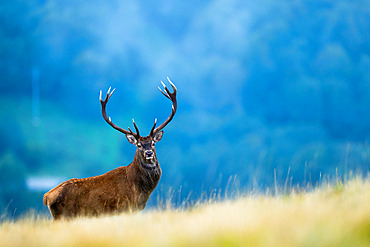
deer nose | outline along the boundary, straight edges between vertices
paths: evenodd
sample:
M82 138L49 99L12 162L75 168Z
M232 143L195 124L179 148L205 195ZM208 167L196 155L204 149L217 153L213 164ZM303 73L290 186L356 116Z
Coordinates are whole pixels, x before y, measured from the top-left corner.
M145 152L145 156L148 157L154 156L153 155L153 151L151 150L146 150Z

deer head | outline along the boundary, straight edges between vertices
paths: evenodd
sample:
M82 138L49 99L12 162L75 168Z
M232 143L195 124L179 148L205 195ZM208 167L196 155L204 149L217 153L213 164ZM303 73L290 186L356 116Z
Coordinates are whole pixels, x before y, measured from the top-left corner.
M137 147L137 149L135 157L141 161L142 165L146 168L152 168L156 166L157 160L155 149L155 144L160 141L163 135L163 128L171 121L175 114L177 109L177 102L176 97L177 89L167 76L167 79L173 88L173 92L171 93L166 86L161 80L161 82L164 88L164 91L158 87L162 94L166 97L172 101L172 111L170 115L160 126L156 127L157 121L156 118L152 128L149 135L144 137L140 135L138 128L133 118L133 124L135 128L136 133L129 128L126 130L115 125L107 115L106 110L106 106L108 101L112 95L115 89L111 91L110 87L108 91L104 100L102 100L102 91L100 91L100 100L102 108L102 114L105 121L115 129L125 134L128 141Z

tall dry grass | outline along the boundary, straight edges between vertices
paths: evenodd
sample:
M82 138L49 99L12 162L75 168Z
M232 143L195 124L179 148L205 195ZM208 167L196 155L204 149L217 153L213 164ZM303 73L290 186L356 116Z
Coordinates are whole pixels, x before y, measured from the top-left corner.
M83 218L70 221L53 222L45 217L28 217L15 222L3 222L0 227L0 246L174 246L370 246L370 184L369 179L353 179L344 183L326 184L307 192L293 192L283 195L246 195L234 200L212 201L201 203L191 208L178 210L169 208L165 210L146 211L136 215L128 215L124 214L111 217L88 219Z

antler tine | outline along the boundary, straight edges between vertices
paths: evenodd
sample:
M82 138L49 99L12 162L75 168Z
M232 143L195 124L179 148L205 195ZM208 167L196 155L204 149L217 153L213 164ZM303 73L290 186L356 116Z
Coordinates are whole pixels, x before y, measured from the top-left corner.
M140 137L139 130L134 120L135 119L132 119L134 126L136 130L136 133L137 137ZM131 132L132 132L132 131L131 130Z
M161 82L164 88L165 92L163 91L158 87L162 94L172 101L172 111L170 115L165 121L165 122L153 130L152 128L151 135L155 135L154 134L162 129L171 121L175 114L177 109L177 100L176 98L177 90L176 86L172 83L168 77L167 78L171 85L173 89L173 92L171 93L166 86L161 80ZM156 125L156 122L155 123ZM153 127L154 129L154 126Z
M131 130L129 126L128 129L130 133L131 134L135 136L137 134Z
M162 84L165 90L165 92L163 91L162 90L158 85L158 88L164 96L170 99L171 99L169 95L168 94L168 90L165 84L161 81Z
M105 104L107 103L109 99L112 95L115 90L115 88L111 91L113 92L110 92L111 88L110 86L107 92L106 97L104 101L102 100L102 90L100 90L100 92L99 99L102 104L104 102Z
M177 92L177 88L176 87L169 78L168 76L167 79L171 85L174 90L174 92Z
M106 96L104 100L102 100L102 91L100 90L99 100L100 100L102 108L102 114L105 121L115 129L125 134L132 134L136 137L139 136L137 135L131 131L128 131L124 129L119 127L112 122L110 117L107 116L106 110L106 106L115 89L114 88L111 92L111 87L110 87L107 92Z
M156 118L153 126L150 132L150 136L153 136L157 121L157 118Z
M111 91L113 92L110 92L109 99L111 97L113 93L116 89L115 88Z

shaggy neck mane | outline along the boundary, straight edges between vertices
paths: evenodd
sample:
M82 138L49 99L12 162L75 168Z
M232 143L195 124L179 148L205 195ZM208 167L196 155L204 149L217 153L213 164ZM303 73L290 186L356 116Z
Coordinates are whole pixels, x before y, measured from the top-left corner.
M151 165L155 164L155 166L151 168L147 168L148 165L143 159L139 158L139 154L137 153L133 161L127 168L127 176L128 180L133 182L136 186L135 187L143 193L151 193L157 185L159 180L161 176L161 169L157 160L156 156L152 159L152 163Z

